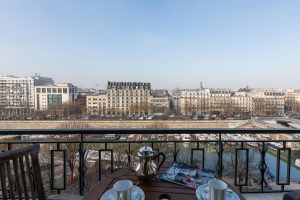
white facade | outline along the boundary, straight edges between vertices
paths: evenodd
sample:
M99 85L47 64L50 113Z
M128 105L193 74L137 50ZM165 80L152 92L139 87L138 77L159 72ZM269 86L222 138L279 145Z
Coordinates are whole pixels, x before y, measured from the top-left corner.
M181 91L180 100L180 106L182 114L194 115L198 113L208 112L210 108L210 97L211 97L209 89L197 89L195 90L183 90Z
M152 114L160 114L167 113L170 111L171 99L168 91L166 90L154 90L151 95L150 98L151 110Z
M232 113L236 113L240 114L245 113L252 113L252 106L253 102L250 93L246 92L235 92L235 94L231 97L232 101Z
M77 87L71 84L58 84L56 85L52 85L36 86L35 89L35 109L38 110L47 110L50 108L58 108L60 107L64 104L73 104L77 98Z
M285 90L285 103L286 111L290 113L299 114L300 114L300 89L289 89Z
M211 98L210 105L210 110L212 113L216 113L224 115L229 114L231 111L231 105L232 105L231 101L232 91L229 89L210 89Z
M140 114L148 114L150 109L150 97L151 87L150 83L132 82L108 82L107 91L107 113L110 114L117 115Z
M285 98L285 94L282 90L278 89L258 89L254 91L253 96L253 114L255 115L272 116L279 115L283 115L284 113Z
M32 77L21 77L7 76L3 76L5 77L0 77L0 107L4 108L5 109L33 109L35 104L34 97L34 87L37 85L52 84L54 83L52 79L50 78L36 76Z

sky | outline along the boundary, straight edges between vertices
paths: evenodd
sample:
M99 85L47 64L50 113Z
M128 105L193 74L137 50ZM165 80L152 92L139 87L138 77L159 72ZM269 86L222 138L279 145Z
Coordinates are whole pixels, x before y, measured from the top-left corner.
M104 88L108 81L130 81L151 82L152 88L198 88L202 80L204 87L233 88L239 88L248 85L255 88L259 87L300 88L300 0L162 0L42 0L0 0L0 75L28 76L38 73L42 76L52 77L56 83L69 82L81 87L97 87Z

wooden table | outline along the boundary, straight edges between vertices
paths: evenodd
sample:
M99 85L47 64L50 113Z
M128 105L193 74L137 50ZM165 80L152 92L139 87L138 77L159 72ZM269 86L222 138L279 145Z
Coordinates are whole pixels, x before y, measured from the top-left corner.
M113 184L119 180L127 179L132 181L134 185L138 186L144 191L145 195L145 200L159 200L160 195L164 194L168 194L171 198L171 200L197 200L194 189L189 188L179 185L154 178L149 180L142 181L138 180L131 170L124 168L104 178L89 191L83 199L84 200L99 200L106 190L112 188ZM241 200L246 200L237 190L230 185L227 185L232 189L238 194ZM163 166L160 171L159 175L167 169L167 168Z

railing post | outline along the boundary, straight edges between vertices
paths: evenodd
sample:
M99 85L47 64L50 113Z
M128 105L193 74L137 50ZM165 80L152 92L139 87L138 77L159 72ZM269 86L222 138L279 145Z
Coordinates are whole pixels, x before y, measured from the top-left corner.
M79 180L80 178L79 183L80 195L83 196L84 194L84 189L85 185L84 180L84 154L83 139L83 135L81 132L80 136L79 153L79 175L80 173Z
M264 191L265 175L265 174L267 167L265 160L265 156L268 148L268 146L266 146L264 140L262 143L262 148L260 150L261 158L261 162L259 167L261 175L261 189L262 193Z
M218 153L218 163L217 167L218 177L221 178L222 178L223 168L223 149L224 151L223 147L222 138L222 133L219 133L219 137L218 144L219 142Z
M177 162L177 144L175 141L174 146L174 156L173 154L174 158L174 162Z
M61 149L59 141L56 145L56 149L58 150L62 150ZM61 194L61 190L60 189L56 192L59 194ZM54 175L54 172L51 174Z

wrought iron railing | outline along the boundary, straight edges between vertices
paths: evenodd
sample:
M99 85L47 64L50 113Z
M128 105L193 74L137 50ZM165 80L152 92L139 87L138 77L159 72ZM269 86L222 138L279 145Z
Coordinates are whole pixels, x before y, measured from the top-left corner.
M49 167L44 167L50 171L50 181L49 188L53 191L59 193L68 188L71 183L68 181L69 171L67 165L71 162L69 157L71 151L69 145L73 145L73 168L77 168L78 172L72 177L73 183L77 182L78 191L80 195L84 195L88 191L87 185L92 183L87 183L87 174L91 173L93 177L97 177L97 181L101 180L103 174L110 173L116 170L116 165L123 167L127 165L129 160L125 153L134 153L141 145L148 145L157 150L168 154L169 161L182 162L191 165L197 165L201 168L209 168L215 170L217 176L221 178L227 179L237 186L241 192L282 192L300 188L300 175L297 179L298 172L300 174L300 167L293 163L300 150L300 140L296 137L300 133L300 129L168 129L161 128L157 129L84 129L18 130L0 130L2 150L9 150L18 146L26 144L39 143L46 147L49 152ZM96 150L97 160L92 167L88 167L90 150ZM277 135L290 137L282 139L271 139L267 137L263 138L262 135ZM272 156L273 175L269 168L266 158ZM122 137L106 138L107 134L116 134ZM182 140L179 136L189 134L191 138ZM251 188L249 179L257 180ZM32 137L38 135L50 136L45 138ZM130 140L126 135L134 136L136 140ZM282 177L283 169L285 170L285 175ZM40 162L46 161L40 157ZM238 134L242 134L240 140ZM245 140L244 134L248 134ZM56 171L59 165L60 171ZM292 177L291 173L296 173ZM56 181L60 179L60 184ZM97 170L91 171L96 167ZM59 160L57 158L60 153ZM76 152L74 155L74 148Z

